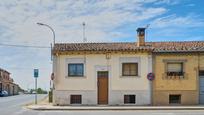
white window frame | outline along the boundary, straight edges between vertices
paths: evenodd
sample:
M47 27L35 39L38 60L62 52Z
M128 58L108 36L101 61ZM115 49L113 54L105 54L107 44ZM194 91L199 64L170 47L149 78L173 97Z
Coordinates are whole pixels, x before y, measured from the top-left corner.
M120 75L122 77L140 77L141 75L141 61L140 57L120 57L119 60L119 65L120 63L119 67ZM123 73L121 72L123 72L122 68L123 70L122 65L124 63L138 63L138 75L136 76L123 76Z
M73 78L77 77L75 78L81 78L86 77L86 68L85 59L83 58L66 58L65 61L65 71L64 75L69 78L72 78L72 76L69 76L68 71L68 64L77 64L78 63L83 64L83 76L73 76Z

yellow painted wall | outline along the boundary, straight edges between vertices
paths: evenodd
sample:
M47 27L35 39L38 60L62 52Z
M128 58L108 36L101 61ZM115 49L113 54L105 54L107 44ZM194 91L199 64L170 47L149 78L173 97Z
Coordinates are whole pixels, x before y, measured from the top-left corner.
M200 58L198 54L158 54L153 58L154 62L153 61L154 64L153 69L155 73L156 78L153 82L153 105L169 105L169 95L172 94L180 94L181 96L181 104L184 105L194 105L199 103L199 78L198 73L199 69L202 70L204 70L204 55L200 55ZM186 61L184 65L184 71L186 74L185 78L183 79L168 79L164 78L165 74L165 62L162 61L165 60L186 60Z
M196 91L183 91L180 90L176 91L155 91L154 94L153 105L164 105L162 106L167 105L169 105L169 94L180 94L181 96L181 104L184 105L194 105L198 104L198 92Z
M200 69L203 70L204 70L204 54L202 55L201 55L199 60L200 60L199 64L200 62Z
M197 77L198 61L198 56L186 55L156 55L155 60L155 67L154 65L156 79L154 81L154 90L197 90L197 83L198 75ZM184 71L186 75L184 79L168 79L164 78L165 76L165 64L163 61L164 59L173 60L186 60L188 61L183 63L185 63L185 71Z

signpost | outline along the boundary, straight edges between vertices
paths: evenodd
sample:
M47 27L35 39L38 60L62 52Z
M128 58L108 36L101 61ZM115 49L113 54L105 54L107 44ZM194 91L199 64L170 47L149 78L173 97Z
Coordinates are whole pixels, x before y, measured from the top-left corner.
M36 90L35 97L35 104L37 104L37 79L39 76L39 70L38 69L34 69L34 73L35 83L35 92Z

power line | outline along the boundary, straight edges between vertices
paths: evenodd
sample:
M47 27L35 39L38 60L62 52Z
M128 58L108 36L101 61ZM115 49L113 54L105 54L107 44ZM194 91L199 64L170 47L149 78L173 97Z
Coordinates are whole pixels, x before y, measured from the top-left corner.
M8 44L0 43L0 46L4 46L13 47L22 47L26 48L24 47L29 48L47 48L47 49L52 47L46 46L40 46L26 45L20 45L12 44Z

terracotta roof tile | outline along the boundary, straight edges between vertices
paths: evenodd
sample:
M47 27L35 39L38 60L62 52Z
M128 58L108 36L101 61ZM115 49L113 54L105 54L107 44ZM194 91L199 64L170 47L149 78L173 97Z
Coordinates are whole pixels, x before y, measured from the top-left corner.
M107 43L59 43L55 44L54 50L54 53L57 52L77 51L144 51L163 52L190 52L199 51L204 52L204 41L185 41L183 42L146 42L146 45L144 46L137 47L136 42L134 43L135 42L127 43L129 42Z
M137 47L136 43L57 43L56 45L55 43L54 51L120 51L137 50L152 50L152 47L150 46L145 46Z
M151 44L152 47L154 47L154 52L195 52L200 51L204 52L204 41L185 41L181 42L152 42L148 44Z

